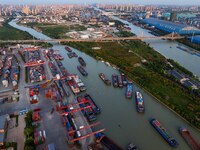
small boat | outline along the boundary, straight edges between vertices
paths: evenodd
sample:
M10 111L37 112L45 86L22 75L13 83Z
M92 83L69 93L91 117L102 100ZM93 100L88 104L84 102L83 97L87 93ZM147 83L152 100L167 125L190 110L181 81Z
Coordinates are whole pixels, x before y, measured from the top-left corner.
M86 66L86 63L82 57L78 57L78 59L79 63L83 66Z
M129 144L128 145L127 150L138 150L137 146L135 144L131 143Z
M74 52L71 53L73 57L78 57L78 55Z
M161 125L159 121L153 118L151 120L150 118L150 123L156 130L165 140L171 147L177 147L179 145L177 141L171 136L169 134L165 128Z
M133 92L133 83L129 81L127 84L126 91L126 98L132 98Z
M100 72L99 76L104 82L106 85L111 85L111 81L110 80L106 78L105 74L101 73Z
M84 76L88 76L88 74L85 69L81 66L77 66L77 68L82 75Z
M128 85L127 84L127 79L124 74L121 74L121 78L124 86Z
M114 87L118 87L119 83L118 85L118 75L114 74L112 76L112 82Z
M200 150L200 144L196 141L188 130L189 129L184 128L186 127L181 127L180 129L179 127L179 132L184 139L190 147L192 150Z
M145 108L144 110L144 101L141 93L137 91L135 94L136 98L136 103L137 111L140 112L144 112Z

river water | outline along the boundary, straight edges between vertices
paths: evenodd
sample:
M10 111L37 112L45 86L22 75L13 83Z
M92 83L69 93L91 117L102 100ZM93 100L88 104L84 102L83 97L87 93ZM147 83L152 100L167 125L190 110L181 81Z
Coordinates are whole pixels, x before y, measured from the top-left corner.
M141 89L140 89L135 85L133 91L140 90L143 95L145 102L145 113L141 114L137 113L134 99L128 100L125 97L125 88L121 89L107 86L102 82L98 76L98 73L103 72L107 76L111 77L112 73L119 73L119 72L101 62L96 60L82 52L75 49L73 49L79 56L83 57L87 64L86 69L88 73L88 77L84 77L80 74L76 68L79 63L77 59L69 59L63 45L58 44L54 44L53 48L60 51L61 54L64 58L63 63L70 73L75 73L79 75L87 87L87 92L93 97L96 102L102 109L102 113L98 117L98 119L103 125L106 129L105 134L107 135L117 143L125 149L128 143L131 142L135 143L139 149L146 150L168 150L172 149L153 128L150 124L148 120L152 117L157 118L168 130L170 134L176 138L180 145L177 149L182 150L187 150L190 148L188 146L177 131L180 126L184 126L188 128L197 140L200 141L200 132L195 129L174 113L161 104L151 96ZM32 29L18 25L12 20L9 24L14 27L21 30L26 31L37 38L44 39L50 39L47 36ZM159 47L164 50L160 50L158 51L164 53L172 50L167 47L171 46L175 47L176 43L172 42L162 41L163 43L152 42L150 46ZM178 58L174 60L179 61L179 56L184 54L183 63L185 59L186 60L190 60L190 55L181 51L175 49ZM197 69L198 62L193 61L195 62L193 67ZM134 32L137 27L140 30L138 27L131 26ZM140 33L140 31L136 32Z
M200 57L196 55L188 53L189 52L183 51L178 48L177 47L181 45L182 48L187 49L189 50L190 49L186 46L177 42L173 41L158 39L153 39L151 40L143 40L147 43L149 43L150 47L154 48L157 51L166 57L174 60L180 64L184 67L191 71L193 74L198 76L199 78L200 76L200 67L199 69L200 61ZM112 17L126 24L130 27L132 32L138 36L155 36L149 33L150 31L136 26L129 22L121 19L117 17Z

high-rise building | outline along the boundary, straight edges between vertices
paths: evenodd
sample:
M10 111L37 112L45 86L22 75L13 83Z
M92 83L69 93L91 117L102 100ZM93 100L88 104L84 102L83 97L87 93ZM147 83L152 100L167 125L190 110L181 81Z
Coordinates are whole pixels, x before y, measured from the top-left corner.
M29 15L30 10L28 6L24 6L26 7L23 7L22 12L23 13L27 15Z

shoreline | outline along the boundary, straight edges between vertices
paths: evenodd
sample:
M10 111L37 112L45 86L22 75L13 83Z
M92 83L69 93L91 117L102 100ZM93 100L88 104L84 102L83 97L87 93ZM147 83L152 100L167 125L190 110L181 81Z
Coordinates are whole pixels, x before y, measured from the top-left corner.
M131 73L126 71L126 70L121 69L121 68L114 63L109 62L109 61L104 58L101 57L101 56L97 56L101 58L106 62L108 62L112 65L111 66L113 65L118 67L119 68L119 72L121 72L125 74L128 78L132 80L135 84L146 92L151 96L157 100L155 101L157 101L175 114L180 118L186 122L186 123L192 127L193 127L199 132L200 132L200 128L199 128L191 123L191 122L184 117L176 111L174 110L164 102L159 98L151 92L148 89L141 85L139 83L135 81L133 77L131 77ZM86 51L78 49L78 48L75 47L77 46L74 46L76 50L77 49L79 51L84 53L90 56L96 60L99 61L101 61L97 59L96 56L94 56L90 54L89 55ZM167 58L161 54L158 52L162 57ZM65 45L65 43L61 43L64 45ZM73 45L71 46L70 44L70 47L73 47Z

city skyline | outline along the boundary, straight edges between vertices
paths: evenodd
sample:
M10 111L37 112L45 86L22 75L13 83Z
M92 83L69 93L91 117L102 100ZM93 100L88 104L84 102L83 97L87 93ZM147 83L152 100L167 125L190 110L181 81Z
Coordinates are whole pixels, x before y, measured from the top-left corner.
M150 5L184 5L200 5L200 1L198 0L193 0L191 1L187 0L181 1L183 0L177 0L175 1L171 0L165 1L167 0L158 0L160 1L154 0L133 0L135 1L130 0L118 1L114 2L111 0L93 0L92 3L96 3L111 4L140 4L145 5L143 4ZM80 0L72 0L74 1L66 0L56 0L58 1L50 0L43 1L39 0L33 0L35 1L29 0L0 0L0 4L15 4L13 5L20 4L54 4L91 4L91 1L89 0L82 1Z

